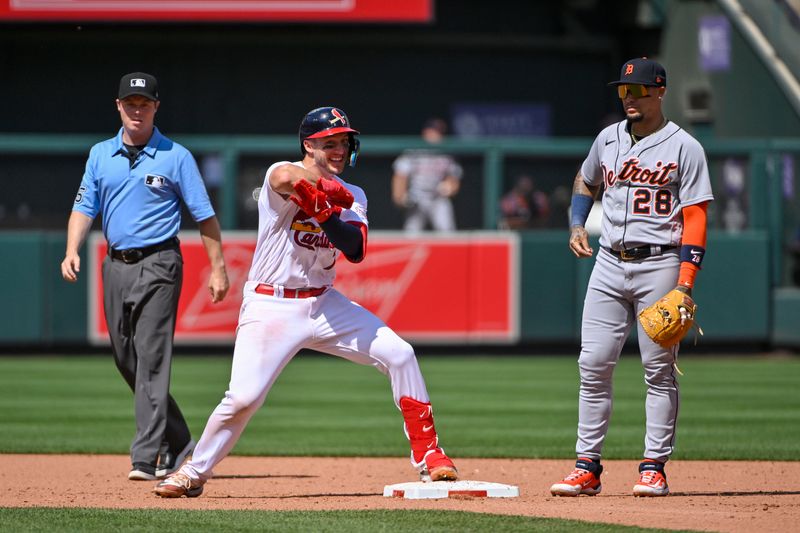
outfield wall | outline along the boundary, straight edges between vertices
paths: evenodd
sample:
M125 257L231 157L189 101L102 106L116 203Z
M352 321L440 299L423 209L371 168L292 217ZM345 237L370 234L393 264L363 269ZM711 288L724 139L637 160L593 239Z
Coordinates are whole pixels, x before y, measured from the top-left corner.
M769 284L771 264L767 232L753 230L735 235L711 231L708 244L708 254L694 294L701 308L698 317L705 333L702 343L754 343L783 346L799 346L800 291L789 288L772 289ZM24 346L41 347L89 344L89 261L85 246L82 252L84 269L78 284L68 284L61 279L59 266L63 256L65 237L62 232L0 232L0 248L7 251L0 266L0 275L4 281L5 305L0 308L0 345L5 347ZM514 255L518 264L517 282L510 289L519 298L514 307L517 331L510 344L562 343L579 344L582 303L593 261L576 260L567 248L567 233L563 231L531 231L518 233L518 248ZM392 233L372 232L371 245L397 236ZM473 344L475 339L447 338L446 344ZM436 298L446 298L449 289L444 286ZM460 238L468 238L474 232L460 232ZM369 268L369 258L360 268Z

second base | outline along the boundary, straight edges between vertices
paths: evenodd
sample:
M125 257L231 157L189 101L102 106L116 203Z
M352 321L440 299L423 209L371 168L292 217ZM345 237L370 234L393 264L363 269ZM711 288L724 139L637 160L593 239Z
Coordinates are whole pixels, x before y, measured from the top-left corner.
M452 482L445 481L429 482L409 482L385 486L383 496L388 497L394 497L410 499L470 498L501 497L507 498L519 496L519 489L515 486L489 482L465 480Z

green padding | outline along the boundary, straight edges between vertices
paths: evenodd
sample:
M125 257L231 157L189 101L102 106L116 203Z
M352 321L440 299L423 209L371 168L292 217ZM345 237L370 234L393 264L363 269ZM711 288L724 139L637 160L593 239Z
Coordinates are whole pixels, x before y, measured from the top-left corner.
M577 266L575 258L569 250L567 244L568 233L560 231L521 232L521 266L520 341L574 341L576 337L575 325L576 321L576 286L574 282Z
M3 304L0 308L0 342L7 344L14 343L27 344L38 343L41 339L43 331L42 317L44 293L43 282L43 232L7 232L0 235L0 247L3 251L3 259L0 263L0 278L3 284Z
M784 288L774 290L773 295L773 316L772 341L776 344L782 346L789 346L800 347L800 289L796 288Z
M85 275L80 276L79 281L73 285L62 280L60 272L60 264L64 257L65 235L58 232L0 232L0 249L4 250L3 259L0 263L0 277L4 285L4 305L0 306L0 344L9 345L22 344L45 346L54 343L72 343L81 344L86 342L87 289ZM82 249L82 260L86 261L85 253Z
M702 269L698 275L693 295L698 306L697 320L705 334L704 340L718 342L734 340L745 340L753 342L766 342L769 338L770 295L769 278L769 245L766 231L751 231L737 234L711 232L708 239L707 250Z
M68 283L62 279L60 265L64 258L66 242L66 235L61 233L47 233L44 250L45 256L44 282L46 290L43 304L45 331L49 339L61 343L85 343L87 338L87 297L88 259L85 245L81 250L82 270L76 283Z

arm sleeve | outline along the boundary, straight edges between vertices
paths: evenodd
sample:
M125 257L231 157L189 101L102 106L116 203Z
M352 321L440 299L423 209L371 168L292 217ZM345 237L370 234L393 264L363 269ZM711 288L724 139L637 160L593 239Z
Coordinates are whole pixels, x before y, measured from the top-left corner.
M684 220L684 231L682 241L682 245L697 246L705 250L707 238L707 211L708 201L699 204L687 206L682 209ZM693 287L696 276L699 270L699 266L687 261L681 261L680 266L678 284L687 287Z
M352 262L360 262L364 258L366 250L366 226L356 223L347 223L342 221L338 215L333 215L326 221L321 223L320 225L332 244L343 253L348 260Z
M707 211L708 201L698 204L684 207L682 211L684 219L684 227L682 240L682 244L695 245L705 247L707 238Z

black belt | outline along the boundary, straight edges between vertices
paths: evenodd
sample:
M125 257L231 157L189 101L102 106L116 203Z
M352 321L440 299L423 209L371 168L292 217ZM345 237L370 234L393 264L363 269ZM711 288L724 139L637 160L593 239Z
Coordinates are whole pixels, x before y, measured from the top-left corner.
M133 264L156 252L163 250L176 248L180 245L177 236L167 240L148 247L127 249L122 250L110 248L108 250L108 255L114 259L122 261L127 264Z
M624 261L633 261L664 254L666 252L677 248L677 246L667 245L647 245L620 251L617 251L610 248L605 248L608 252Z

